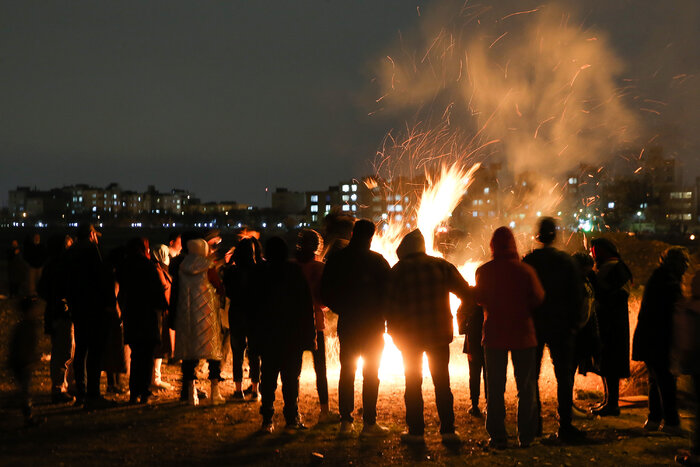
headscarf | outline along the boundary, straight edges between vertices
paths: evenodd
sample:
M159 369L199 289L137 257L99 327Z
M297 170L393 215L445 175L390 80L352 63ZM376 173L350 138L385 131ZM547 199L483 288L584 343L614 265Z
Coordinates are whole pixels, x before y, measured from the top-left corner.
M152 249L152 256L155 261L161 265L167 268L170 264L170 260L169 247L163 244L159 244L159 245Z

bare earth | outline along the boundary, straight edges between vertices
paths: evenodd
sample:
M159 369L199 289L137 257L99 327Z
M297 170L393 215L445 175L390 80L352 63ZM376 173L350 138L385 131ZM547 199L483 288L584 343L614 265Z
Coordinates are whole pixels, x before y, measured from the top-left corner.
M403 384L400 377L385 378L381 385L378 405L379 423L391 428L390 436L377 439L364 439L358 435L361 428L361 415L356 417L356 434L348 439L338 438L338 425L316 425L318 404L310 358L305 360L301 385L300 408L309 430L297 435L285 435L281 415L281 393L278 389L275 422L278 431L268 436L257 435L260 422L257 403L228 403L222 406L193 408L179 402L179 366L164 366L164 379L176 386L174 390L158 393L149 406L127 406L126 396L112 397L123 404L113 408L91 412L65 405L51 405L49 395L48 361L43 360L37 370L34 387L36 412L45 421L40 426L25 428L14 395L13 381L5 366L8 336L17 318L9 300L0 301L0 358L3 363L0 373L0 466L27 465L295 465L322 464L383 465L389 464L474 465L670 465L677 450L688 447L688 439L657 433L649 435L642 430L646 408L625 408L620 418L579 420L575 423L588 432L587 442L576 446L560 446L552 436L556 429L556 402L549 369L545 368L542 382L546 436L527 449L513 447L503 451L490 451L484 447L488 438L482 420L469 417L466 357L460 353L459 342L454 344L452 356L452 381L458 430L464 442L459 448L447 448L440 443L432 383L428 377L424 383L427 445L423 448L408 447L399 443L399 435L404 429ZM514 435L515 391L511 376L507 391L509 431ZM577 388L586 387L585 397L598 394L596 378L577 378ZM337 410L337 368L329 371L331 408ZM223 386L226 397L232 393L234 383L228 378ZM360 390L362 382L356 381L356 407L361 407ZM587 407L595 400L587 399L576 402L580 406ZM45 338L41 348L47 353L48 343ZM689 420L684 416L683 425L689 429Z

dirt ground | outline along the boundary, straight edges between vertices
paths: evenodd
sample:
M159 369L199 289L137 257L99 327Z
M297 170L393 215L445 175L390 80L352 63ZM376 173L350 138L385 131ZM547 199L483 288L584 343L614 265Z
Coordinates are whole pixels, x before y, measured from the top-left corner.
M159 392L148 406L130 406L126 404L127 396L107 396L121 403L117 407L89 412L71 406L50 404L47 354L37 369L34 387L36 414L45 421L38 426L25 428L17 404L12 378L5 368L8 336L17 318L11 300L0 301L0 358L3 363L0 373L0 465L171 465L384 465L388 464L435 465L670 465L676 450L688 447L688 439L659 433L647 434L642 429L646 411L643 407L624 408L619 418L575 421L588 435L586 442L575 446L562 446L552 437L556 430L556 401L550 369L546 365L542 381L546 435L528 449L513 447L503 451L489 451L485 446L488 438L482 420L468 416L467 364L458 341L453 346L451 369L457 428L464 442L457 448L447 448L440 443L432 386L429 377L424 382L427 445L422 448L408 447L399 443L399 435L404 429L403 383L399 375L382 379L378 405L378 422L390 428L389 437L367 440L359 436L361 421L356 423L356 434L348 439L338 438L338 425L316 425L318 406L313 369L309 358L305 359L301 383L300 410L309 430L295 435L284 434L281 416L281 394L278 389L275 418L276 432L268 437L256 434L261 422L257 403L229 403L211 408L205 404L194 408L179 402L179 366L164 365L164 379L176 386L173 390ZM580 392L579 406L590 406L600 394L596 379L577 377L577 387L587 389ZM511 375L507 390L508 426L511 435L511 445L515 447L515 390ZM337 410L337 367L329 370L331 408ZM225 371L229 377L223 385L225 397L233 392L229 366ZM356 407L361 407L360 390L362 382L356 381ZM48 354L48 343L46 339L41 342L43 352ZM689 429L690 421L684 413L683 425Z

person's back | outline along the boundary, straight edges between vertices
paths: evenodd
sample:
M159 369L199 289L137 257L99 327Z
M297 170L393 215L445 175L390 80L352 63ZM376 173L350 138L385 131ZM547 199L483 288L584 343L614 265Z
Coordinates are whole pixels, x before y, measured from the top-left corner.
M66 252L67 284L67 300L73 316L99 312L95 308L105 305L104 301L105 283L105 271L101 255L97 245L85 239L80 239Z

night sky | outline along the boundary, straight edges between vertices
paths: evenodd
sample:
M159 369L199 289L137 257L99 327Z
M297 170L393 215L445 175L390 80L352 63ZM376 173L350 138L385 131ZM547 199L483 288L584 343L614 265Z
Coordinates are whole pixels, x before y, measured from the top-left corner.
M7 203L7 190L23 184L43 189L75 183L102 185L117 181L124 189L145 190L149 183L164 191L174 187L189 189L205 200L232 200L259 205L266 203L265 187L285 186L297 190L321 189L340 180L371 173L371 162L385 132L404 123L388 115L367 115L376 109L379 92L372 80L377 62L390 53L400 34L409 35L419 27L422 15L441 2L396 0L222 0L54 1L0 0L0 204ZM626 64L625 76L634 79L641 93L664 102L662 115L641 113L649 137L657 134L667 153L676 155L685 167L686 183L700 173L700 1L638 0L597 0L578 3L578 22L607 33L616 52ZM543 2L511 1L515 12Z

